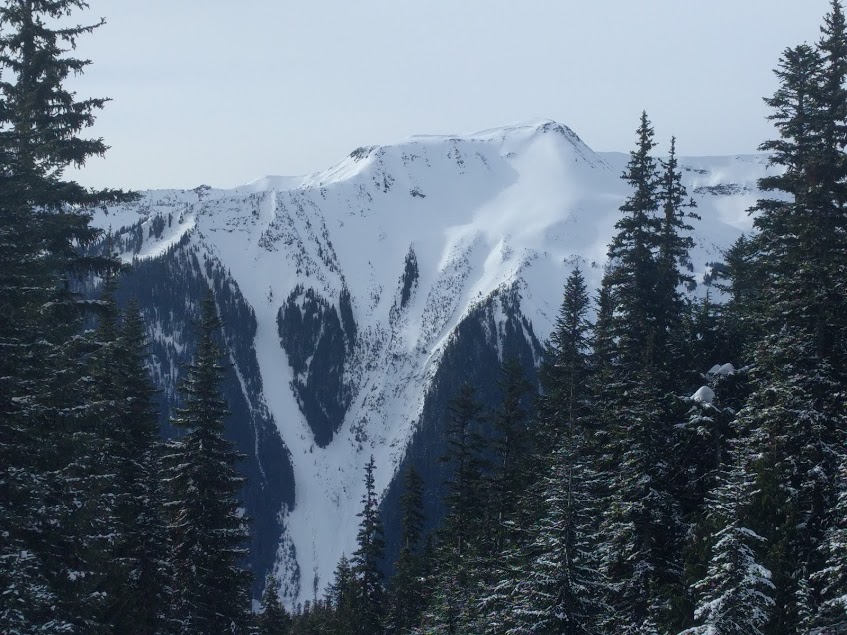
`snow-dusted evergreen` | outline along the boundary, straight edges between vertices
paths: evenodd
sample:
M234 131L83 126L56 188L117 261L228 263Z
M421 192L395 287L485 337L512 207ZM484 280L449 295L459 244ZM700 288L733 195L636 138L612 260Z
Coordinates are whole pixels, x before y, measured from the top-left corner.
M110 204L131 198L113 190L90 190L64 178L65 169L106 151L103 141L83 137L104 99L80 99L64 85L69 75L83 72L89 63L70 54L74 42L95 30L97 25L62 26L56 22L84 4L76 1L37 2L12 0L0 6L0 71L0 317L0 595L0 630L9 634L95 631L103 622L103 614L116 600L104 583L113 527L111 447L103 445L92 378L91 341L78 337L88 305L70 291L69 280L78 275L103 275L118 268L112 257L87 257L77 248L89 246L102 234L79 209L87 205Z
M612 338L593 400L605 433L605 486L607 493L602 503L601 541L597 546L609 584L606 600L612 609L600 627L622 633L656 633L675 623L674 605L682 590L681 540L684 533L682 510L673 490L671 447L671 395L679 381L672 371L674 360L670 344L681 321L681 300L676 284L667 284L667 278L679 278L678 261L687 257L686 240L678 234L686 225L677 226L685 191L674 192L678 178L672 173L665 177L665 191L652 151L654 146L652 126L644 113L637 134L637 144L622 178L632 186L632 193L620 208L622 215L609 249L610 267L604 279L613 310L598 327L608 328ZM666 189L664 223L659 213ZM673 158L666 169L672 171Z
M590 348L589 297L582 273L576 268L566 282L563 302L541 374L543 389L538 436L545 460L538 465L541 475L536 486L541 490L538 499L525 501L531 513L515 520L526 526L521 540L511 548L516 565L511 576L500 582L510 593L504 600L509 632L586 634L596 632L593 627L598 614L607 608L602 601L602 579L597 574L599 562L593 553L598 517L601 511L597 506L597 474L594 464L598 450L593 439L587 386L591 371Z
M749 509L755 486L754 477L746 467L751 457L746 455L747 443L742 442L729 463L732 467L723 469L720 473L722 483L709 501L709 525L718 528L714 535L708 569L705 577L694 585L697 601L694 618L698 626L685 630L683 635L765 635L774 605L774 586L771 580L771 573L761 562L762 545L764 539L744 523L745 514Z
M168 513L174 592L169 618L179 633L185 635L202 635L212 632L244 632L248 619L250 574L239 565L246 554L247 522L237 498L245 480L235 470L240 456L223 436L224 419L228 413L227 405L219 390L223 371L221 363L222 352L214 338L220 325L214 298L210 293L203 304L199 332L199 345L180 388L184 401L172 423L185 434L167 444L163 461L165 467L163 475L167 488L165 507Z
M821 602L814 617L813 623L816 629L811 632L815 635L824 635L829 630L847 628L847 471L842 455L842 464L838 481L838 500L832 512L831 523L827 531L822 547L824 558L824 566L815 576L813 582L817 582L821 589Z

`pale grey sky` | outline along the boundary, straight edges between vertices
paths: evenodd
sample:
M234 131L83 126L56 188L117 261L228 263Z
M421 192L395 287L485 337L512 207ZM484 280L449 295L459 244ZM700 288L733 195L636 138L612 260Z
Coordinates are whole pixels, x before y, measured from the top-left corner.
M73 83L80 94L112 97L93 131L113 147L104 159L93 160L76 178L88 185L138 188L212 186L228 188L267 174L301 174L327 168L358 146L387 143L418 133L466 133L536 117L548 117L569 125L593 149L629 151L640 111L646 108L662 141L676 134L682 155L750 153L772 133L761 98L774 91L773 69L784 47L816 40L828 0L93 0L86 18L106 17L107 25L81 42L78 53L94 61L86 74Z

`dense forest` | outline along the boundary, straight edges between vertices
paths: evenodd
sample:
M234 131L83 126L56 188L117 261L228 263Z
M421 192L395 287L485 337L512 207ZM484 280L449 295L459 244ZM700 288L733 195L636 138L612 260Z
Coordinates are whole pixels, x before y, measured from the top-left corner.
M623 180L628 184L600 289L590 290L577 267L564 282L563 303L534 386L516 360L504 360L497 389L501 403L488 408L468 383L457 388L447 422L445 517L428 533L422 480L411 464L403 476L401 548L396 562L388 563L373 459L366 468L356 550L338 563L333 581L320 595L289 612L280 602L277 580L270 576L255 611L245 561L250 528L240 502L239 455L222 434L228 410L220 388L226 365L215 294L210 291L200 310L195 351L179 388L182 405L169 420L176 436L162 436L146 354L145 329L137 304L119 305L114 296L124 268L85 210L135 198L130 191L88 189L65 177L66 170L108 150L103 140L82 137L108 99L79 99L65 84L89 64L72 56L76 42L102 25L62 26L85 0L6 0L0 8L0 631L11 635L64 633L138 635L286 634L829 635L847 632L847 111L847 23L840 0L832 0L818 43L785 49L776 69L779 89L767 100L776 139L761 144L774 168L759 184L766 196L753 207L754 231L738 240L715 267L719 297L691 298L688 260L697 211L683 184L673 138L667 157L656 157L653 125L643 112ZM97 280L102 291L96 300L79 293L79 280Z

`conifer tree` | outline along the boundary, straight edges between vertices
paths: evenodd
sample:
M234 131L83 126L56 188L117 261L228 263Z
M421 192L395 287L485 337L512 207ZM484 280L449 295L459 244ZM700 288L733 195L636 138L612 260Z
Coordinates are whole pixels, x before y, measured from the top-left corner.
M563 301L540 371L541 385L544 393L541 399L540 414L544 428L549 431L551 438L545 450L552 452L563 434L568 434L576 420L585 414L584 393L586 389L590 363L588 352L590 344L589 323L587 317L589 309L589 297L583 274L577 266L569 276L565 285Z
M477 585L480 581L479 557L490 544L490 505L486 490L486 477L487 461L484 456L485 444L481 431L483 408L476 400L474 388L468 384L463 384L448 405L447 438L447 451L441 460L450 466L445 505L447 512L439 532L434 578L435 586L424 621L428 631L451 634L482 629L476 622L480 616L477 610Z
M842 456L842 465L839 473L837 502L832 510L831 521L821 548L825 559L823 568L814 574L814 581L821 590L821 601L812 620L813 627L819 630L811 631L816 635L825 635L828 631L837 633L839 629L847 629L847 466Z
M811 334L783 332L765 339L756 353L757 365L754 375L753 391L740 415L744 428L755 431L760 444L753 468L757 476L758 487L748 524L768 541L764 563L773 573L776 605L768 633L792 633L799 627L801 616L815 612L808 596L800 593L799 583L821 568L820 551L833 497L832 484L837 462L833 431L845 429L844 403L831 367L816 356L814 340Z
M590 327L587 317L589 299L581 272L576 268L568 278L562 307L549 351L545 376L545 405L547 412L559 421L556 447L544 463L538 519L526 531L512 598L514 615L510 625L511 632L580 635L595 633L596 616L607 608L602 605L602 581L598 570L601 562L595 557L597 519L602 511L597 506L598 474L596 468L597 455L588 390L591 378Z
M257 627L256 631L257 635L288 635L291 624L290 617L280 601L279 594L279 581L270 573L267 577L261 601L261 610L256 619Z
M447 429L448 449L443 459L450 467L451 476L448 482L448 493L444 500L448 511L444 522L443 541L454 553L459 560L472 549L474 538L480 538L487 519L485 515L487 500L484 490L484 471L486 462L483 456L484 442L479 427L483 418L483 407L476 401L473 387L464 383L459 389L458 394L449 404L449 416Z
M402 521L402 539L403 547L411 552L417 552L421 538L425 519L423 509L423 480L415 468L411 464L407 470L404 482L404 492L401 499Z
M79 358L84 343L73 340L83 303L69 290L68 277L115 270L118 264L109 257L85 257L81 251L100 236L81 208L130 198L114 190L90 190L63 178L64 169L106 152L102 141L79 137L105 102L102 98L79 101L64 85L69 76L83 72L89 63L68 54L77 40L99 26L67 26L63 21L86 4L77 0L9 0L0 9L0 310L0 516L0 580L12 600L0 610L0 630L12 633L38 627L44 633L83 629L96 633L108 595L98 586L104 572L99 549L92 547L101 537L108 514L98 508L102 482L84 468L98 448L90 410L81 399L90 393L85 378L88 370Z
M694 585L697 601L694 616L699 625L685 631L683 635L764 635L774 607L774 586L771 580L771 573L762 563L761 552L764 539L748 525L749 512L754 502L756 477L749 467L754 458L760 432L754 428L742 431L721 468L719 484L711 498L709 506L709 524L716 530L712 539L711 555L706 575Z
M332 619L327 630L334 635L348 635L354 622L354 615L356 603L356 583L349 559L343 553L336 567L333 580L327 590L328 605L332 608Z
M688 274L681 272L680 267L688 264L689 252L694 246L694 239L686 233L693 231L688 219L699 220L699 216L691 210L696 207L695 201L689 198L685 187L682 182L682 176L676 154L676 137L671 137L668 159L659 161L662 167L658 196L661 203L661 211L658 255L661 280L660 284L667 285L663 293L668 296L673 295L680 284L693 282L693 278Z
M608 252L610 267L605 274L616 311L611 324L621 362L630 367L653 364L656 354L655 346L657 325L656 284L658 269L655 253L659 245L660 220L658 214L660 203L658 196L659 180L657 163L650 153L655 146L654 131L644 112L637 133L637 148L631 152L627 168L622 177L633 190L620 208L622 216L615 225L617 232L610 244Z
M518 360L510 359L504 362L501 368L498 383L502 396L501 404L493 415L494 437L490 444L494 456L489 477L491 493L491 510L486 514L491 516L492 537L487 548L490 556L495 557L506 547L509 540L509 525L517 521L519 499L528 485L532 476L530 462L531 442L528 425L527 397L532 389Z
M145 365L147 351L142 319L137 301L132 300L126 309L110 367L117 387L117 416L112 434L115 446L117 491L115 511L118 534L113 551L118 570L121 575L115 600L110 607L109 614L113 632L131 634L154 633L161 627L169 592L169 571L166 548L166 520L164 514L164 492L160 478L162 444L159 439L158 412L152 400L156 391Z
M786 49L776 73L781 86L768 102L780 137L761 146L771 152L770 162L785 169L760 181L760 189L784 194L757 202L753 262L764 282L752 318L759 338L752 352L755 363L754 385L745 412L745 428L760 431L763 443L754 466L760 486L751 510L753 527L767 539L768 548L764 563L772 570L776 604L767 632L782 635L804 628L815 613L816 591L808 586L823 566L821 552L835 494L833 486L839 460L835 448L845 424L843 394L839 388L844 362L839 323L844 292L833 267L843 252L843 184L838 183L843 157L826 162L844 147L838 131L843 129L843 104L826 103L829 95L837 94L843 81L844 22L839 2L826 20L821 48L801 46Z
M623 633L649 633L674 626L680 618L675 612L675 599L684 593L680 549L684 529L680 508L671 484L670 431L675 420L667 398L669 383L666 317L669 298L660 295L659 257L662 225L659 216L659 179L655 160L649 155L654 145L653 132L645 113L641 116L637 144L623 177L634 190L620 208L623 215L609 249L610 265L603 282L605 313L598 321L600 361L593 385L594 418L604 442L603 456L597 463L604 469L605 495L599 504L604 511L600 530L603 540L597 547L603 562L603 571L610 583L606 601L614 608L600 628Z
M356 584L356 592L354 622L354 627L356 635L376 635L382 631L385 608L383 577L381 567L384 556L385 545L374 478L375 461L372 455L365 469L365 493L362 500L363 509L357 516L361 519L357 536L357 551L353 554L352 569Z
M184 432L184 436L168 444L164 459L169 493L166 505L170 516L170 528L176 593L173 618L180 633L187 635L226 632L241 633L246 628L250 606L248 592L250 574L238 565L246 555L244 544L248 538L247 525L237 498L244 481L234 467L241 457L223 436L227 405L219 391L224 369L221 364L222 352L215 340L215 334L220 327L214 297L209 293L203 303L198 329L199 343L180 387L184 402L171 423Z
M519 550L525 526L535 518L536 507L521 500L533 481L539 480L535 470L540 463L533 455L533 440L530 434L529 396L532 389L518 360L510 358L502 364L497 384L502 396L500 404L493 414L493 436L490 441L491 461L483 475L483 486L490 491L486 507L482 512L487 521L481 525L482 535L476 537L472 551L466 553L460 566L463 571L462 581L470 601L465 604L464 627L480 633L495 633L507 619L507 615L512 609L512 593L514 582L521 573Z
M393 634L406 632L416 625L426 605L427 591L420 582L424 572L424 561L419 549L424 520L423 509L423 481L414 467L410 465L404 479L404 491L401 499L402 521L402 545L391 582L390 605L386 622L386 633Z
M686 334L683 323L688 308L679 288L683 285L689 286L694 284L694 279L684 268L690 264L689 253L694 246L694 241L690 234L693 229L690 220L699 220L699 216L693 211L697 204L688 197L676 155L676 139L672 136L668 159L660 161L661 172L658 196L661 206L660 226L658 238L656 294L658 312L656 327L657 339L656 346L667 375L669 390L679 390L679 379L687 370L684 359L688 356Z
M819 264L816 268L818 291L823 301L818 318L818 351L826 355L841 377L847 372L847 322L844 318L845 310L845 292L842 282L847 274L847 247L843 239L847 224L847 159L844 151L847 144L847 24L841 0L831 0L829 13L824 17L820 39L816 48L820 61L816 80L812 87L813 112L811 126L817 141L817 150L811 160L809 188L815 200L817 223L825 230L818 234L813 227L807 228L811 236L812 260Z

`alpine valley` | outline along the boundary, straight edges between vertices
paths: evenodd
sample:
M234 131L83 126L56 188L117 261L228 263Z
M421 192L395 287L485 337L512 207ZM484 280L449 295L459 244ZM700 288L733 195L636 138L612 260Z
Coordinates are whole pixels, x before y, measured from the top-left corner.
M413 462L425 479L425 511L431 525L440 516L445 407L463 380L477 386L481 400L494 404L499 362L516 357L533 378L559 307L563 284L572 267L580 265L591 289L599 284L620 205L629 190L620 177L628 158L626 154L594 152L567 127L547 119L460 136L419 136L387 146L358 148L331 169L303 177L266 177L234 189L197 188L143 192L139 201L96 211L94 225L111 230L108 241L132 267L123 279L118 299L138 298L148 327L152 365L165 424L176 403L176 384L196 342L193 327L208 286L213 286L231 364L224 390L229 403L228 435L246 457L240 464L247 479L244 510L252 519L251 562L258 594L267 571L277 574L288 605L321 595L340 556L354 551L365 464L375 457L377 486L386 510L396 510L399 487L396 476L406 462ZM684 182L697 204L696 243L688 267L697 282L687 291L705 294L723 250L752 225L747 212L759 196L755 182L769 171L765 155L680 159ZM389 562L398 549L399 519L385 512Z

